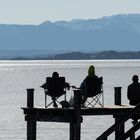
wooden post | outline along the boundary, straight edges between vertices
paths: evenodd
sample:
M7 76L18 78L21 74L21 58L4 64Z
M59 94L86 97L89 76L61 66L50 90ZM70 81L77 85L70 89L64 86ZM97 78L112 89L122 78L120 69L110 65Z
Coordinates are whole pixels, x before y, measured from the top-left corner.
M70 140L80 140L81 138L81 119L82 121L81 112L81 90L77 89L79 90L74 90L74 105L75 113L73 115L73 122L70 122Z
M32 108L34 107L34 89L27 89L27 107Z
M33 121L29 119L28 121L27 119L27 140L36 140L36 121ZM27 108L33 108L34 106L34 89L27 89Z
M114 97L115 101L114 99L115 105L121 105L121 88L123 87L114 87L115 93L115 99Z
M133 135L130 135L130 140L135 140L135 134L131 134Z
M121 88L123 87L114 87L115 93L114 97L115 96L114 100L114 104L117 105L121 105ZM124 134L124 123L120 125L118 129L115 130L115 140L119 137ZM119 116L114 116L115 120L115 123L123 117L124 116L121 116L117 115Z
M117 139L124 134L125 130L124 123L122 123L115 131L115 140L119 140ZM115 120L115 124L116 123L121 119L122 119L123 116L117 115L119 116L114 116Z

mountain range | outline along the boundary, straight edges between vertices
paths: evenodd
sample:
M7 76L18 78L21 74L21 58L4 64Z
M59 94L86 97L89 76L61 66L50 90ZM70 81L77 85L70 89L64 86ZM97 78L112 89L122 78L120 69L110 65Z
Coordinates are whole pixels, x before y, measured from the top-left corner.
M140 14L119 14L121 15L116 15L105 17L97 19L76 19L69 21L55 21L57 22L46 21L38 25L12 25L0 24L0 55L4 57L5 55L12 56L17 56L44 55L48 55L54 53L66 52L75 51L84 51L88 52L113 50L118 51L139 51L140 41Z

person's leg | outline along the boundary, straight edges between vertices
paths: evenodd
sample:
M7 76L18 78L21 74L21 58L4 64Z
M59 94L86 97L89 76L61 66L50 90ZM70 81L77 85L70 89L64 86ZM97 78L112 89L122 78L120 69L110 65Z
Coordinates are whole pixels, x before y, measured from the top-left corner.
M58 106L56 103L56 97L52 97L53 105L53 107L57 108Z
M85 107L85 103L87 99L87 97L85 93L82 94L81 107Z

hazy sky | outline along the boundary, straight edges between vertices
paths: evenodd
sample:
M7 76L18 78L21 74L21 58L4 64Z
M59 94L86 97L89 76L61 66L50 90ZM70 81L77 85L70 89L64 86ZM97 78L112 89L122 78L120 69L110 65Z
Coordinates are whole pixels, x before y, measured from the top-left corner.
M4 23L9 24L39 24L47 20L53 21L62 20L66 20L68 21L72 19L77 19L81 18L84 19L95 18L116 14L124 13L128 14L129 13L140 13L140 0L0 0L0 24Z

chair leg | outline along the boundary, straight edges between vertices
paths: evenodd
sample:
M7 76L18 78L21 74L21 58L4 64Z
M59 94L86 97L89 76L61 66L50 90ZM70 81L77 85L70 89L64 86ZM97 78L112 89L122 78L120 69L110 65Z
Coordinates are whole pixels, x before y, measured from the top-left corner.
M47 95L45 93L45 108L46 108L52 104L54 102L52 102L48 104L47 103Z
M47 104L47 95L45 94L45 108L49 107L50 105L53 104L53 107L57 108L58 106L57 103L60 104L59 100L58 99L59 97L52 98L52 102L50 102L49 104ZM66 95L64 95L64 100L66 101ZM57 102L57 103L56 102Z
M52 102L50 103L47 105L46 104L46 109L48 107L52 104L54 103Z
M104 107L104 94L102 94L102 104L103 106L101 107Z
M45 93L45 107L46 109L47 99L47 95Z
M88 105L87 103L87 108L90 104L91 107L95 107L96 103L97 105L96 97L91 99L93 100L91 101L89 101L87 100ZM95 101L95 103L93 105L92 103Z
M104 107L104 97L103 94L100 94L92 98L92 100L90 101L87 100L87 102L88 104L87 104L87 108L88 106L95 107L97 103L99 106ZM102 97L101 96L102 96ZM101 98L102 98L102 99Z

